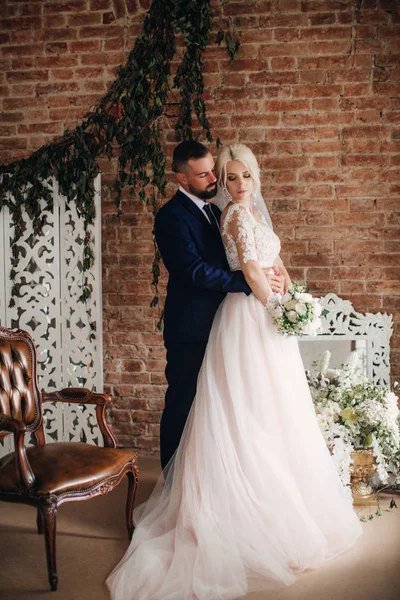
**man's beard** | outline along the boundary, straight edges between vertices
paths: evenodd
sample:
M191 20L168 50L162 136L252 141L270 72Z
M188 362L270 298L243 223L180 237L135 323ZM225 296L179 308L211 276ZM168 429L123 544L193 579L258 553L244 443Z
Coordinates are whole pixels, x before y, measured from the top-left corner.
M217 184L216 182L204 190L198 190L189 184L188 186L189 190L189 192L198 198L204 200L208 200L216 196L217 192Z

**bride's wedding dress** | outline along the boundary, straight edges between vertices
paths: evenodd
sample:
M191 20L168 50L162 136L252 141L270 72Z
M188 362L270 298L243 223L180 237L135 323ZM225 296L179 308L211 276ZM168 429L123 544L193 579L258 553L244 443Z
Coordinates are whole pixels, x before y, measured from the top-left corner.
M130 547L107 581L114 600L232 600L246 594L250 587L257 589L293 584L296 573L316 566L348 549L362 532L348 495L342 486L318 426L296 339L279 335L266 309L254 296L236 293L227 295L216 314L198 381L197 392L179 448L166 470L166 483L159 482L150 500L135 511L136 528ZM231 204L222 223L222 235L231 269L240 269L239 252L244 260L257 260L263 268L271 266L279 253L280 241L264 220L259 221L243 205Z

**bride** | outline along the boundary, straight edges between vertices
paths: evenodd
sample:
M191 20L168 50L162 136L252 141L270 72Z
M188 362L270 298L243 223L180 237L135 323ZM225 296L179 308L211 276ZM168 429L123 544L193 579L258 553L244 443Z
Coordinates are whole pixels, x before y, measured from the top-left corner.
M198 379L196 396L178 449L165 470L149 500L134 511L136 526L130 547L107 581L113 600L233 600L253 591L295 583L296 573L315 567L349 549L361 533L361 527L348 495L342 486L318 426L296 339L279 335L268 312L268 304L273 296L262 269L276 265L284 269L279 258L280 242L271 227L268 214L260 193L259 167L251 150L240 143L222 147L216 162L220 202L225 206L221 219L221 232L230 268L242 271L253 293L249 296L243 293L228 294L216 314Z

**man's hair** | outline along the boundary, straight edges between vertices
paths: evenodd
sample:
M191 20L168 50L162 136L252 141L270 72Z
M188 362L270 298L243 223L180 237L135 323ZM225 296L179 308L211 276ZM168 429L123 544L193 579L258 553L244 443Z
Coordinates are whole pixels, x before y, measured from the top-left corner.
M194 140L185 140L178 144L173 153L172 170L177 173L181 173L185 171L189 160L194 159L194 160L206 157L210 153L206 146L199 142Z

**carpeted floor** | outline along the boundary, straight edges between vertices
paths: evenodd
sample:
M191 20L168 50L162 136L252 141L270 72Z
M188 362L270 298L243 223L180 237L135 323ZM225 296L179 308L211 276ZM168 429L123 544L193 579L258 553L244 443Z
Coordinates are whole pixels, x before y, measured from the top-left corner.
M125 552L128 544L125 530L124 511L126 487L124 482L112 494L85 502L67 504L61 507L58 517L57 552L59 587L58 592L49 592L43 538L36 533L36 513L32 507L4 503L0 503L0 600L30 600L50 598L54 600L105 600L109 598L104 582L105 578ZM357 546L341 557L325 565L317 571L302 574L294 586L268 594L250 593L246 600L400 600L400 496L396 496L399 509L389 510L389 503L392 496L381 495L381 504L383 515L363 524L364 534ZM141 477L138 501L144 500L148 495L159 472L158 459L144 458L140 461Z

